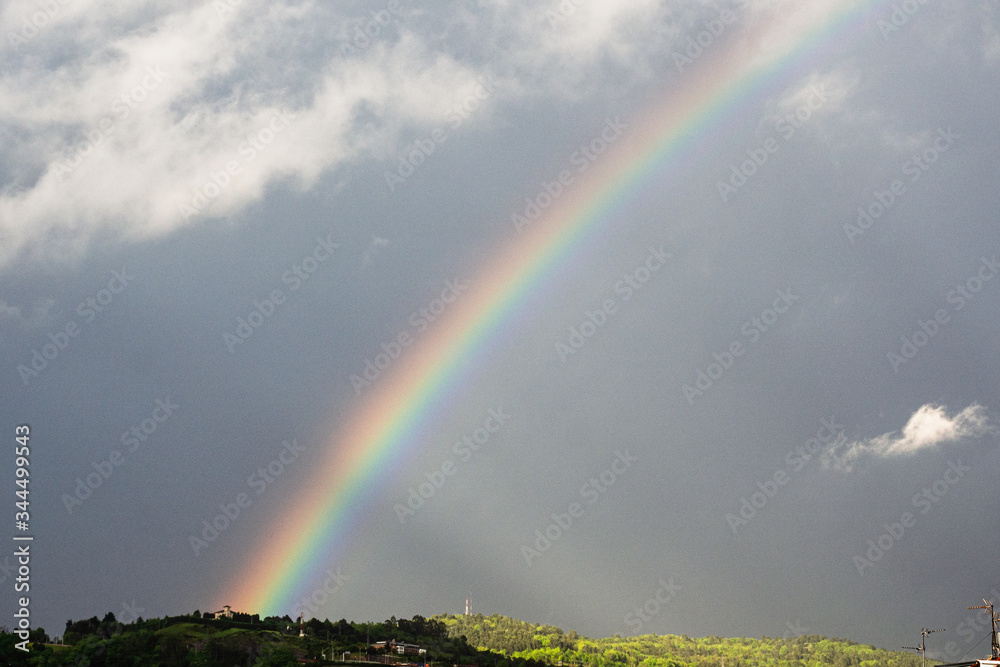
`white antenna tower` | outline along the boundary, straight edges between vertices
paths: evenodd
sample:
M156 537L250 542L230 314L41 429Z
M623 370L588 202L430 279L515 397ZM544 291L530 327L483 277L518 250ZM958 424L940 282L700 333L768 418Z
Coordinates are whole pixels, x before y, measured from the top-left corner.
M470 611L469 598L466 598L465 609L465 614L466 616L470 615Z

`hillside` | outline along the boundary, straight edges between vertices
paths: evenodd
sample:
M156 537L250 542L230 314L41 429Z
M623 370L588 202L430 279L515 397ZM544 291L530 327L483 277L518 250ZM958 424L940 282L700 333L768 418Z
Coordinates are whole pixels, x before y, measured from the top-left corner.
M15 650L16 634L0 633L0 664L9 666L84 667L229 667L247 665L258 667L288 667L306 662L317 664L362 664L366 661L391 664L429 662L440 666L475 665L486 667L689 667L728 666L817 667L821 665L872 667L889 666L916 667L921 660L913 654L887 651L845 640L812 635L788 639L766 639L642 635L638 637L592 639L548 625L538 625L498 615L414 617L410 620L391 618L379 624L310 619L300 637L298 624L287 616L264 618L241 615L234 619L215 620L197 612L192 615L119 623L112 614L79 621L68 621L59 646L41 629L32 630L30 653ZM406 643L414 654L403 655L372 644L387 641Z
M442 621L451 637L464 636L470 645L483 649L498 651L508 656L536 660L552 665L603 667L623 666L632 667L712 667L725 663L726 667L761 666L790 667L815 667L832 665L836 667L892 665L914 667L920 664L920 658L913 654L885 650L843 639L830 639L816 634L790 638L732 638L643 635L638 637L591 639L547 625L537 625L497 615L485 617L480 614L468 616L436 616L432 619Z

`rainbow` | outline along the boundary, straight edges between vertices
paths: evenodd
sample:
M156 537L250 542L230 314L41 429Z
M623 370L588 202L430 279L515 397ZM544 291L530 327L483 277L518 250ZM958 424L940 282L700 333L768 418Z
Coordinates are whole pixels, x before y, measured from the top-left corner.
M654 181L694 160L701 141L755 101L774 94L861 35L872 0L811 0L770 21L755 20L755 28L720 35L683 73L683 83L645 117L630 123L626 138L595 162L584 180L577 180L486 269L436 326L401 357L394 373L381 379L350 422L330 440L328 449L294 504L295 510L282 514L280 525L268 526L246 563L218 595L225 603L264 614L299 614L296 603L313 592L349 538L354 523L367 511L386 469L418 445L451 396L477 368L477 363L527 306L531 294L546 284L567 261L585 251L612 216Z

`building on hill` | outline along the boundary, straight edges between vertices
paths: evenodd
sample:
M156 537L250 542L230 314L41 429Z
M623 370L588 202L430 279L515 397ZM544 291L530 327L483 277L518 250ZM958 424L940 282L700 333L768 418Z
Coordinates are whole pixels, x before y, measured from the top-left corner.
M376 642L370 645L377 651L382 650L389 652L394 652L398 654L420 655L426 653L426 649L421 648L419 645L400 642L396 642L396 640L389 640Z
M227 619L233 619L234 614L231 609L230 605L225 605L223 610L218 611L214 612L214 617L216 620L224 618Z
M227 604L222 610L213 612L205 612L203 618L211 618L215 620L224 620L236 623L244 623L253 624L261 622L259 614L252 614L235 611Z

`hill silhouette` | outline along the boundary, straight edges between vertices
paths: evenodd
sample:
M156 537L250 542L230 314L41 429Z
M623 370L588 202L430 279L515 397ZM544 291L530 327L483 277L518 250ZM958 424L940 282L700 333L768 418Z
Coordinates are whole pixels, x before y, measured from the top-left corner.
M554 626L531 623L499 615L443 615L369 623L312 619L304 623L301 637L299 623L287 616L263 618L242 614L217 620L197 611L190 615L119 622L111 612L102 619L68 620L62 636L51 639L43 629L33 630L27 644L28 653L17 648L22 640L15 634L0 632L0 663L7 666L82 667L287 667L304 664L426 664L442 666L515 667L711 667L723 664L727 667L771 666L778 667L874 667L889 666L916 667L921 661L916 655L815 635L786 638L690 638L685 635L648 635L591 639Z

